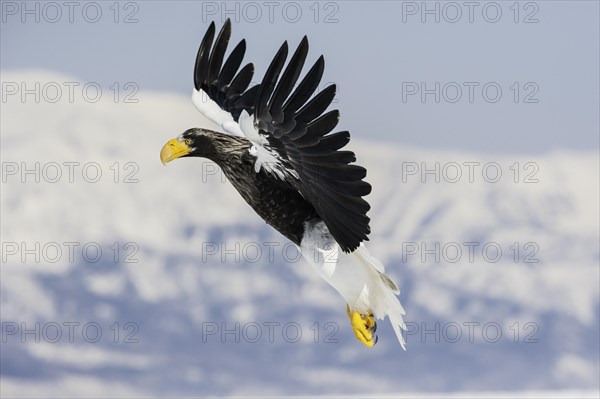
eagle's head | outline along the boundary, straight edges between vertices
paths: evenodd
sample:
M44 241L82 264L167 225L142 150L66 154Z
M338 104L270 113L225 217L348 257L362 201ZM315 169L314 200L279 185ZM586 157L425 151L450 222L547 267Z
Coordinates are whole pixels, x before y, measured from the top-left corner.
M193 128L187 130L175 138L168 141L163 147L160 153L160 158L162 163L165 164L177 158L186 157L205 157L209 158L214 151L214 134L216 133L209 130L198 128Z

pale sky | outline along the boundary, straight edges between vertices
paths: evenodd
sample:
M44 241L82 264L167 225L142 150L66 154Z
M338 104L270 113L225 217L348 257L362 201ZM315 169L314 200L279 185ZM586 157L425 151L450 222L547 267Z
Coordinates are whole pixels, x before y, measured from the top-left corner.
M228 16L233 20L233 41L247 40L246 60L255 62L256 72L254 81L258 82L281 42L286 39L293 49L305 33L310 43L309 63L324 53L326 64L324 82L338 83L338 107L341 112L340 129L347 129L356 137L436 149L457 149L491 153L540 153L562 149L599 149L599 6L597 1L477 2L368 2L364 1L302 2L259 1L255 2L123 1L73 2L2 1L0 68L4 70L48 70L63 73L85 82L95 82L106 88L117 82L121 87L132 81L140 90L140 102L145 90L173 91L187 95L191 93L193 64L199 43L209 23L214 20L220 26Z

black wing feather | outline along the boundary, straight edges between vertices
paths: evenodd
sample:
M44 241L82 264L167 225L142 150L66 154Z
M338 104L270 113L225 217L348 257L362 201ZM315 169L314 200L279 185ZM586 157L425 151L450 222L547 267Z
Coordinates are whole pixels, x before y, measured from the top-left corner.
M283 106L284 102L290 94L300 74L308 52L308 40L306 36L304 36L297 49L287 66L275 91L269 105L270 112L274 122L281 124L284 119Z
M228 18L213 44L215 33L215 23L211 23L200 45L197 55L194 72L194 85L197 90L202 90L224 110L230 113L236 122L242 111L246 110L249 114L253 114L257 96L257 90L248 89L254 73L254 67L250 62L240 69L246 49L245 39L241 41L234 49L223 64L223 62L231 34L231 23Z
M207 74L208 69L208 65L210 58L210 49L212 45L213 40L215 31L215 25L212 21L202 41L198 51L196 60L195 64L194 81L196 90L200 90L203 83Z
M303 148L304 153L309 154L329 154L333 153L337 150L343 148L350 140L350 136L349 132L345 131L341 131L322 137L317 148L314 146L306 148Z
M335 97L336 87L335 85L331 85L320 92L296 113L295 119L308 123L322 114L328 107L331 103L334 97Z
M303 79L297 88L284 105L283 109L286 114L292 114L298 110L312 95L318 86L324 71L324 59L321 55Z
M218 82L217 86L220 91L224 91L224 89L231 83L243 60L246 48L246 43L243 39L234 49L228 58L223 67L219 76Z
M208 84L216 86L217 84L224 57L229 41L231 34L231 21L227 19L216 40L214 48L211 52L206 81L207 79Z
M287 42L284 42L270 64L260 86L255 107L255 119L258 123L258 128L262 130L268 129L268 128L272 123L272 118L267 105L270 98L275 88L278 79L286 59L287 58L288 48Z
M229 87L228 93L231 98L236 95L238 96L243 93L248 87L251 82L254 72L254 68L253 64L248 64L243 67L235 77L231 83Z

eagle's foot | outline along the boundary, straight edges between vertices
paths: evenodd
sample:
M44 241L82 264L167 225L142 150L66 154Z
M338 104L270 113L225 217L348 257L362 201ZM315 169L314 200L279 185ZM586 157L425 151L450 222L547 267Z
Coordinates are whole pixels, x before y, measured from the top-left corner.
M358 340L368 347L371 347L377 343L378 339L377 335L374 334L377 328L375 318L372 312L367 315L363 315L357 311L351 311L347 304L347 313L351 323L354 333Z

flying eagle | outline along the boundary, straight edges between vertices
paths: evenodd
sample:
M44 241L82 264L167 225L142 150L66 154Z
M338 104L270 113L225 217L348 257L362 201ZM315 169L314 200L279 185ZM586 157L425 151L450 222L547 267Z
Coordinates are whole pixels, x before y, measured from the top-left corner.
M180 157L204 157L215 162L244 199L265 221L298 246L305 260L344 298L353 330L359 341L369 347L377 343L375 319L384 319L387 314L403 349L405 345L400 329L406 329L403 321L404 309L397 298L398 288L384 272L384 266L370 254L362 242L368 239L370 219L366 214L370 207L363 197L371 193L371 185L364 181L366 169L355 164L355 153L341 149L350 141L349 131L330 133L338 124L339 110L326 111L335 96L336 86L332 84L314 95L324 72L324 58L320 57L296 86L308 54L308 41L305 35L284 69L289 50L286 42L279 48L260 84L249 87L254 73L253 64L249 63L240 69L246 48L245 40L240 41L223 63L231 34L231 23L228 18L215 40L215 23L211 23L200 45L195 63L192 101L201 113L220 127L222 132L198 128L189 129L165 144L159 155L164 164Z

